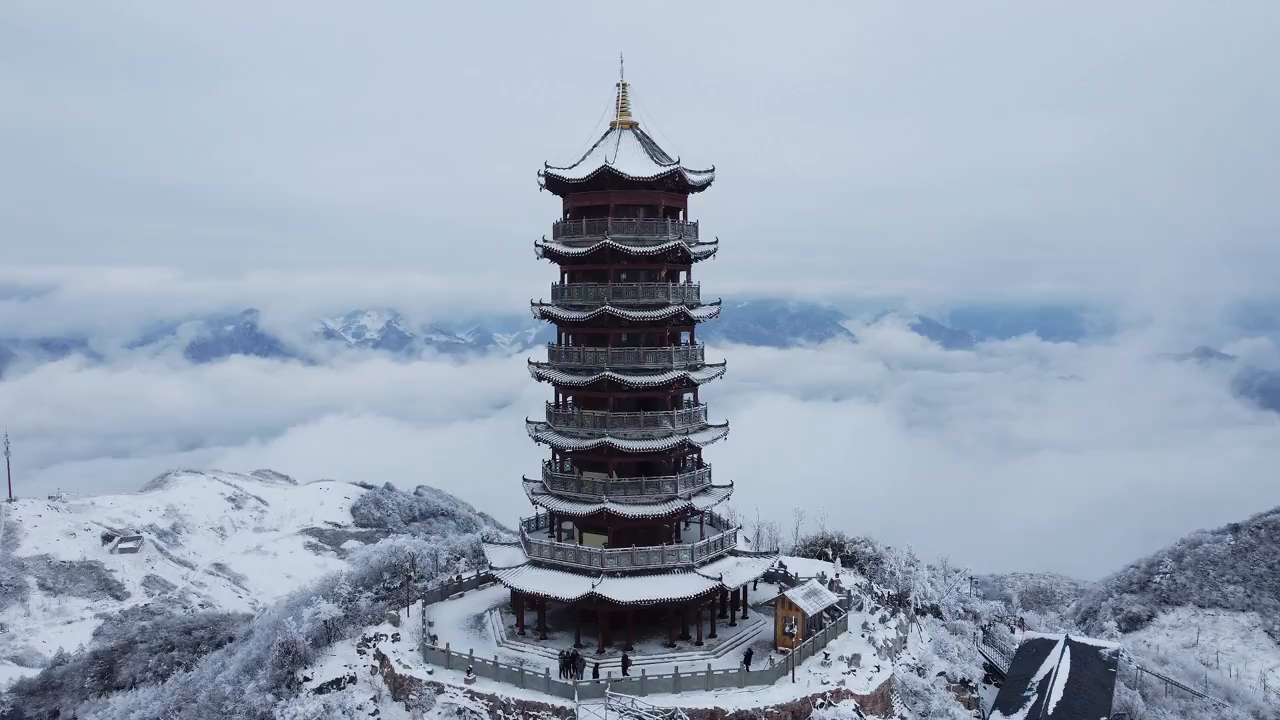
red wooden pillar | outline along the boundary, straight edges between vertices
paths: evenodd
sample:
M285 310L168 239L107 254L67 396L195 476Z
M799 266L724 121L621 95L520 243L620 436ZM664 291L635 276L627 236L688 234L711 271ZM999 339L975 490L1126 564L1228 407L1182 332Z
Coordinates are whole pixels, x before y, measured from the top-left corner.
M596 654L604 654L606 643L606 629L608 613L598 605L596 611L597 630L598 642Z
M573 613L575 624L575 638L574 647L580 649L583 647L581 640L582 610L575 602L570 611Z
M729 615L728 610L729 606L728 591L724 590L720 591L718 601L718 614L720 619L728 619Z
M670 648L676 648L675 621L675 609L673 608L669 611L668 618L669 639L667 645Z
M736 589L729 594L730 601L729 624L730 627L737 627L736 617L737 619L738 601L738 593Z
M538 622L539 640L546 640L547 638L546 613L547 607L546 599L539 600L538 609Z
M713 639L717 638L717 614L716 610L717 598L714 596L706 606L709 618L709 630L708 639Z
M680 639L687 641L690 639L689 626L689 606L686 604L679 606L681 625Z
M524 608L525 610L524 595L513 591L515 610L517 625L518 635L525 636Z
M705 540L705 511L699 513L699 536L700 540Z
M748 619L748 587L744 584L741 589L742 599L742 619L744 620Z
M630 652L634 650L633 641L633 611L629 606L626 612L627 619L626 640L623 651Z
M704 646L702 631L702 617L704 608L703 603L699 602L694 604L693 608L696 615L695 621L696 623L696 635L695 646Z

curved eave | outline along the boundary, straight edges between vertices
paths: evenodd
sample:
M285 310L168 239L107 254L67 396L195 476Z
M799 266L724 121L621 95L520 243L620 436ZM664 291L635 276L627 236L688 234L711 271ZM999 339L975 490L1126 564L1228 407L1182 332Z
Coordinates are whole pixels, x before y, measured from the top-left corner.
M687 319L689 323L698 323L715 318L720 312L720 300L714 302L692 307L684 305L669 305L662 308L650 310L633 310L606 305L587 310L581 310L561 307L553 304L531 302L531 310L535 318L557 323L585 323L601 318L610 317L630 322L655 322L676 318Z
M690 386L699 386L717 379L725 374L727 366L724 362L707 364L699 368L691 370L675 370L650 373L630 373L607 370L598 372L573 372L562 370L550 363L531 361L528 361L530 375L536 380L550 383L557 386L581 388L604 383L615 383L627 388L652 388L679 384Z
M576 193L606 190L649 190L671 192L681 194L697 194L709 188L714 180L714 169L703 171L693 171L679 166L650 177L635 177L608 165L604 165L597 168L585 177L579 179L562 176L555 168L542 171L541 178L543 187L552 194L562 197Z
M729 432L728 423L709 425L689 434L674 434L659 438L645 438L641 439L608 435L577 436L558 431L545 422L526 419L526 428L529 435L535 442L545 444L559 451L578 451L606 447L624 452L637 453L665 452L688 446L701 448L723 439Z
M732 591L762 576L777 558L729 555L692 569L621 575L582 574L528 563L514 567L493 569L494 577L505 586L528 595L569 603L590 599L600 599L623 605L651 605L682 602L724 591Z
M602 513L628 519L649 519L667 517L690 510L707 510L727 500L732 495L733 485L705 487L690 498L674 498L660 501L606 502L585 501L562 497L549 492L540 480L524 478L523 485L527 496L532 503L549 511L571 517L588 517Z
M711 258L718 250L718 240L689 243L679 239L648 245L622 243L609 238L604 238L589 245L582 246L570 245L561 242L544 240L535 241L535 251L538 257L556 262L567 260L589 259L593 256L608 251L614 251L634 257L648 257L671 253L681 262L696 262Z

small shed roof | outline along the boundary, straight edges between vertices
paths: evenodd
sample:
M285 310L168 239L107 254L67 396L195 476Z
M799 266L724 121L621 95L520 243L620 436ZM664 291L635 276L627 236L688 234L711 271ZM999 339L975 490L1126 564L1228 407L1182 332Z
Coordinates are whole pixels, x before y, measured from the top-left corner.
M840 598L815 579L811 579L804 583L785 591L781 594L797 606L808 616L813 616L837 603Z
M994 720L1035 717L1047 720L1066 720L1072 718L1110 718L1120 650L1118 644L1081 637L1027 633L1018 648L1010 664L1006 680L995 699L990 717Z

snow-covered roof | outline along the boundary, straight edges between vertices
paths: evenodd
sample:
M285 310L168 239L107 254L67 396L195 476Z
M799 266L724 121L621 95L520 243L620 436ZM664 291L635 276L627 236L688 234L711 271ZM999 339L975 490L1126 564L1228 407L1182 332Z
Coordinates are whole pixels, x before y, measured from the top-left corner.
M598 502L577 500L561 497L548 491L541 481L526 478L523 483L525 491L531 502L552 512L575 517L582 517L604 512L621 517L632 518L651 518L668 516L681 511L692 509L701 510L708 509L726 500L732 493L732 485L707 487L690 498L677 498L644 503L643 496L627 498L627 501L616 502L612 501Z
M702 191L713 182L715 175L714 167L703 170L690 169L682 165L679 158L672 158L646 133L634 121L611 126L576 163L562 167L547 164L540 174L547 189L558 194L571 191L573 187L604 175L612 175L619 179L636 182L647 182L664 179L675 189L690 193Z
M840 598L815 579L811 579L780 594L793 603L809 617L817 614L837 603Z
M526 419L526 428L529 435L535 442L544 443L555 449L563 451L588 450L600 447L609 447L626 452L641 453L669 451L687 444L700 448L722 439L729 434L729 423L702 425L697 431L688 433L675 432L662 438L637 439L598 434L593 434L586 437L568 434L557 430L545 422Z
M653 387L662 386L681 381L687 381L695 385L701 385L721 377L726 372L726 363L708 364L696 369L649 372L638 371L632 372L624 372L608 370L597 372L574 372L562 370L551 363L529 361L529 371L535 379L562 386L581 387L601 382L610 381L630 387Z
M775 562L777 556L727 556L696 569L695 572L705 577L717 579L727 589L733 589L758 578Z
M1070 718L1110 718L1120 652L1117 644L1073 636L1033 634L1022 641L1010 663L1006 679L994 701L990 718L997 720L1034 717L1049 720L1066 720Z
M490 567L496 569L502 569L516 567L525 563L528 559L520 543L482 543L483 550Z
M648 322L667 319L684 313L695 323L715 318L720 313L720 302L713 303L691 307L684 305L670 305L662 308L649 310L632 310L606 305L590 310L569 309L546 303L531 303L533 315L537 318L554 322L583 322L607 315L623 320L635 322Z
M519 591L564 602L573 602L592 597L608 600L619 604L638 605L687 600L710 595L716 591L735 588L753 578L749 578L731 587L695 571L684 570L642 575L587 575L541 567L529 564L513 568L495 570L494 575L502 584ZM734 579L744 577L744 573L737 573Z
M680 239L667 241L655 244L643 244L632 242L621 242L607 238L583 245L550 240L535 241L535 250L538 257L556 260L564 258L582 258L607 250L613 250L627 255L645 257L674 253L680 258L694 263L711 257L718 251L718 239L709 241L688 241Z

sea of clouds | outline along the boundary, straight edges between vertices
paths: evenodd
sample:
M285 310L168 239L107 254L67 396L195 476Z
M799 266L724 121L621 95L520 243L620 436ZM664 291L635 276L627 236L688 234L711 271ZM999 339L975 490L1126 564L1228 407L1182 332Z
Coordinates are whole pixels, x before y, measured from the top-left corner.
M728 359L728 375L702 391L713 418L731 421L731 436L706 450L718 483L735 482L734 505L742 516L786 521L793 506L827 510L829 527L916 547L926 558L945 554L980 571L1053 570L1093 579L1196 528L1223 524L1280 503L1273 470L1280 464L1280 418L1232 395L1229 366L1173 359L1167 351L1194 346L1193 338L1174 338L1157 323L1134 324L1103 340L1084 344L1046 343L1031 337L980 345L972 351L946 351L914 333L893 316L853 328L860 341L786 350L733 346L708 349L709 358ZM402 360L375 352L339 354L315 365L241 357L206 365L191 365L175 354L119 353L96 362L75 357L37 367L0 382L0 416L13 435L15 484L18 494L130 492L163 470L178 467L248 470L269 467L306 481L325 478L439 486L509 524L532 511L518 484L522 475L535 476L545 452L526 437L522 420L538 415L551 390L529 379L523 356ZM56 289L35 294L13 293L0 304L3 317L70 327L88 302L130 328L177 306L187 311L244 291L240 280L215 292L197 284L184 295L176 283L149 308L136 300L138 282L121 283L118 303L110 302L109 280L101 276L81 301ZM1275 365L1277 354L1270 341L1245 338L1223 347L1253 363ZM305 314L297 279L278 315Z

